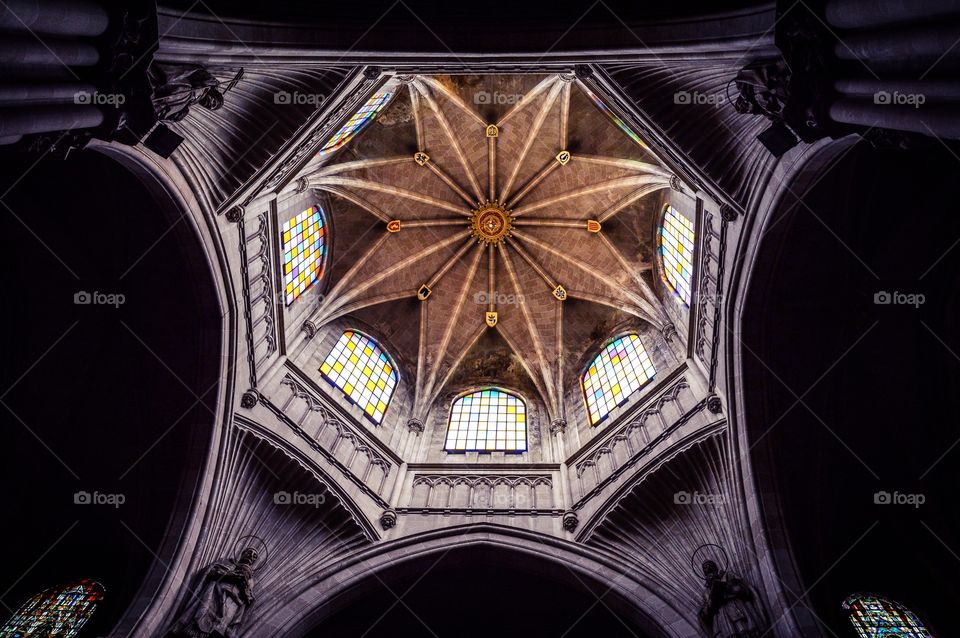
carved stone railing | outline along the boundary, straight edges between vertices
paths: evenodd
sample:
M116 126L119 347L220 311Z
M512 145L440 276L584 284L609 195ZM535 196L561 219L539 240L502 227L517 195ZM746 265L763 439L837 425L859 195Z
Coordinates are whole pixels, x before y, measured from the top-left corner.
M720 220L711 213L705 210L703 218L701 253L697 294L696 333L694 340L694 352L707 370L710 390L715 387L718 352L719 335L723 289L724 261L726 242L726 223L722 224L719 233L715 227L715 222Z
M239 220L241 241L240 250L243 281L244 313L247 326L247 339L251 386L256 387L258 379L257 372L277 350L278 339L275 312L276 312L275 289L271 273L270 239L268 214L264 212L253 220L257 227L251 232L247 233L245 220Z
M373 492L379 502L383 500L389 488L388 479L394 466L390 458L357 427L351 424L348 419L340 416L305 384L288 373L281 381L281 386L289 390L289 395L277 408L281 416L296 432L349 477Z
M406 511L435 511L465 513L527 513L544 512L555 513L560 511L554 491L553 477L548 474L452 474L431 473L414 475Z
M685 379L681 378L662 392L658 398L609 434L584 456L573 463L574 472L571 478L571 495L575 501L582 500L607 482L614 479L638 461L641 453L652 445L660 438L688 420L702 408L704 402L696 400Z

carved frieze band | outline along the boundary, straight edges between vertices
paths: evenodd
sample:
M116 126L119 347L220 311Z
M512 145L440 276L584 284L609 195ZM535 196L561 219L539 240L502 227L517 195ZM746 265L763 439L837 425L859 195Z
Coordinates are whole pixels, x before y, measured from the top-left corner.
M553 491L553 478L549 475L485 474L416 474L413 479L411 496L406 510L413 510L470 513L506 512L523 513L542 512L559 513Z
M316 394L288 373L280 384L289 390L289 394L281 405L276 405L264 400L265 405L287 424L315 450L340 469L342 473L382 506L387 505L383 498L389 489L388 479L394 466L390 459L371 443L357 427L342 418Z
M709 370L709 386L711 390L715 387L718 353L717 349L721 317L727 224L722 224L719 233L714 227L715 216L706 211L704 215L702 252L698 288L697 329L695 339L695 353Z
M690 390L690 386L683 378L664 391L657 400L606 438L603 444L575 464L575 472L571 480L572 495L576 502L574 510L606 485L616 479L646 456L649 450L679 427L688 422L706 407L706 400L696 402Z
M257 388L257 371L277 350L278 337L275 312L276 312L275 290L272 282L268 214L264 212L255 218L255 229L248 234L246 230L246 221L242 217L238 222L241 240L240 245L244 308L244 313L247 329L248 358L250 370L250 386Z

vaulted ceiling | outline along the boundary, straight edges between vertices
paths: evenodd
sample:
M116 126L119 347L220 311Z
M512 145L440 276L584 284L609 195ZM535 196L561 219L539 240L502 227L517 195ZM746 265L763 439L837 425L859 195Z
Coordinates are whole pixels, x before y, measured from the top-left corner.
M564 388L575 384L585 347L592 347L591 330L604 334L630 316L660 329L669 323L653 282L654 228L663 190L670 188L672 176L645 145L619 127L590 92L571 75L511 75L401 76L391 88L392 99L372 125L331 158L321 156L306 172L308 186L328 194L334 240L329 288L312 319L319 326L351 314L394 334L393 345L415 374L414 416L421 419L450 379L493 366L517 386L533 385L553 418L561 416ZM408 328L397 334L397 318Z

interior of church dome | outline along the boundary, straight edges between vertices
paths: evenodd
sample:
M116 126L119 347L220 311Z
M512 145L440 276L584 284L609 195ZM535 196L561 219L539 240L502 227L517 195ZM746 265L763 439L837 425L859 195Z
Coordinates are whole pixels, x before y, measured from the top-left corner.
M0 384L9 551L0 575L0 638L502 636L678 638L935 638L956 634L960 525L955 504L960 436L952 400L960 386L960 218L952 214L960 197L960 3L838 0L635 3L494 3L484 7L416 0L321 7L307 2L8 0L0 4L0 193L7 306Z

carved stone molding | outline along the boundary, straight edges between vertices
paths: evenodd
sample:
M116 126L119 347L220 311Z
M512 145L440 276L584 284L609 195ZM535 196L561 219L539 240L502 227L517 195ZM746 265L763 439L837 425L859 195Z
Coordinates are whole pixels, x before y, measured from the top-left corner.
M571 486L574 498L582 502L608 482L614 479L638 461L648 449L652 447L660 440L692 418L706 406L703 402L694 404L695 400L691 397L689 384L682 378L668 388L651 404L615 430L594 450L574 464L575 471L571 477Z
M551 475L535 474L448 474L432 473L415 475L408 509L418 511L459 512L463 513L504 511L511 512L557 512L553 491L554 484Z
M347 478L363 488L371 496L385 506L383 498L388 486L387 480L393 468L392 462L362 430L346 418L339 417L336 411L303 383L288 373L280 384L290 389L290 394L280 406L268 405L317 451L337 467Z
M243 286L244 317L246 325L247 355L250 371L250 385L255 388L258 382L258 372L277 351L278 335L276 320L276 292L272 276L269 230L270 225L267 212L260 213L253 221L256 225L254 232L247 233L247 222L240 207L233 207L227 214L236 209L241 210L239 214L241 270Z

